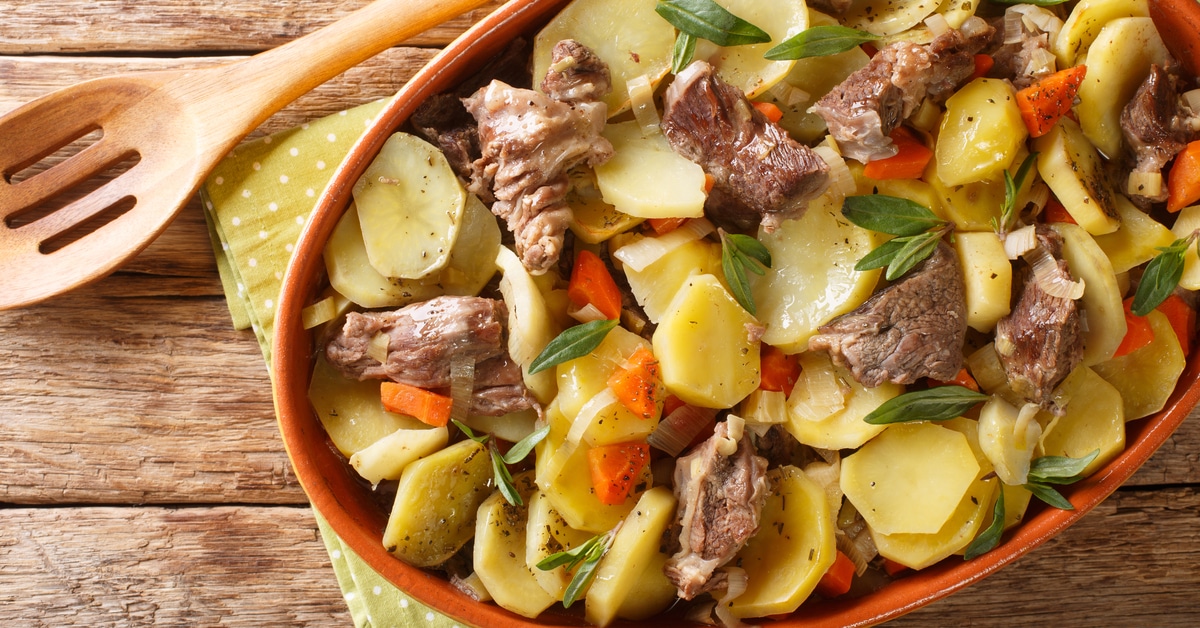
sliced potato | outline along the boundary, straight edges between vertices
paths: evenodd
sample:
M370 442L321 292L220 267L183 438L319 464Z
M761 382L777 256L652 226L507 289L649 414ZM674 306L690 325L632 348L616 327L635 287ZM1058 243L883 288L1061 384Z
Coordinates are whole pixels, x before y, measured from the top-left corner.
M922 179L888 179L876 180L865 176L863 164L850 160L847 164L855 179L858 195L880 194L908 199L927 208L940 217L944 217L941 200L936 188Z
M1171 230L1175 238L1184 239L1188 237L1194 232L1200 229L1200 205L1183 208L1178 214ZM1200 255L1196 254L1196 246L1194 243L1188 250L1184 262L1184 272L1180 279L1179 286L1189 290L1200 290Z
M1089 366L1110 359L1127 332L1121 295L1112 266L1107 257L1091 236L1079 226L1066 223L1056 223L1052 226L1063 239L1062 254L1074 279L1082 279L1085 283L1085 289L1080 301L1087 318L1087 329L1080 333L1084 343L1083 364Z
M557 336L560 330L556 321L549 311L545 300L534 279L513 251L506 247L499 247L495 262L503 274L499 286L508 310L508 350L511 357L521 366L525 384L542 404L549 403L555 393L554 372L547 370L534 374L529 374L529 366L551 340Z
M365 448L354 453L349 460L350 465L364 478L374 486L384 479L393 480L398 479L406 466L418 459L441 449L447 444L449 435L448 429L443 426L424 429L400 429Z
M1055 40L1051 44L1051 48L1057 58L1059 68L1073 67L1083 61L1091 46L1103 27L1112 20L1125 17L1149 17L1147 0L1080 0L1072 10Z
M582 168L576 168L569 172L571 187L565 200L571 208L570 230L578 238L587 244L598 244L627 231L641 223L643 219L625 214L603 200L602 196L597 184L594 171Z
M527 507L510 505L500 492L496 491L479 506L475 521L475 540L473 548L473 564L476 573L495 602L503 608L525 617L535 617L558 600L540 586L534 572L537 568L526 562L525 549L528 518ZM521 499L527 503L535 489L532 472L515 475L513 482Z
M1162 224L1139 209L1123 195L1115 194L1114 205L1120 220L1120 228L1111 233L1094 237L1096 242L1109 258L1115 273L1123 273L1150 260L1160 252L1156 248L1170 245L1175 238L1171 231Z
M1009 168L1023 146L1027 135L1027 130L1016 102L1014 88L1005 80L978 78L965 85L945 102L946 112L942 118L935 148L937 175L945 185L952 186L993 179Z
M703 217L705 199L705 173L700 166L675 152L661 133L645 136L637 121L606 125L603 134L612 143L614 151L612 158L595 168L597 184L605 201L624 214L641 218Z
M585 616L590 625L606 626L616 618L627 598L640 596L637 586L644 572L662 555L659 548L663 534L674 521L676 500L670 488L660 486L649 490L642 494L614 537L610 548L597 567L594 579L586 593Z
M951 515L939 530L929 534L908 533L882 534L872 529L872 536L880 555L913 569L923 569L965 548L978 533L986 521L990 519L994 498L1000 484L995 478L985 479L980 478L973 481Z
M1124 17L1109 21L1100 31L1086 56L1087 74L1078 91L1079 102L1074 108L1084 134L1102 154L1111 159L1119 158L1124 140L1120 123L1121 113L1148 75L1152 64L1164 65L1171 58L1150 17Z
M1018 408L999 397L992 397L981 409L978 424L978 436L981 450L990 462L998 477L1006 484L1022 485L1026 483L1032 458L1042 432L1041 426L1036 420L1026 420L1022 425Z
M667 554L659 553L651 557L650 563L643 571L634 588L637 594L627 596L617 611L617 617L634 621L646 620L668 609L677 599L675 585L665 575L664 568L669 558Z
M629 108L628 80L645 75L655 87L670 69L675 33L674 27L656 14L654 0L578 0L570 3L549 22L535 37L533 57L533 84L538 89L548 70L554 45L564 39L574 39L587 46L609 65L613 90L602 99L607 105L610 118Z
M463 296L476 296L497 272L495 258L501 246L501 232L495 215L474 194L468 194L464 208L462 225L449 259L436 280L445 294Z
M1043 455L1052 456L1084 457L1096 449L1101 453L1084 469L1083 475L1089 475L1111 460L1125 448L1125 432L1123 402L1119 391L1088 367L1080 366L1055 390L1055 402L1066 410L1064 415L1052 419L1044 429L1041 445Z
M478 433L490 434L499 439L515 443L523 439L535 430L538 419L538 411L532 408L499 416L485 416L469 415L463 419L463 423Z
M403 561L417 567L434 567L446 561L473 537L475 532L475 516L479 507L492 493L492 464L485 446L468 438L408 465L400 478L394 503L382 540L385 548Z
M421 429L425 425L414 418L384 410L381 402L379 381L363 381L349 380L325 360L323 353L318 353L308 391L309 400L330 439L342 454L348 457L400 429Z
M658 322L676 294L690 276L721 273L721 255L720 244L706 239L698 239L679 246L639 271L626 264L625 271L626 277L634 296L652 322Z
M333 288L352 302L364 308L398 307L411 303L429 299L442 294L441 288L434 282L385 277L371 265L364 243L356 205L351 204L334 228L326 244L323 256L329 281Z
M372 266L387 278L420 279L442 268L447 262L461 226L466 193L442 152L428 142L407 133L395 133L386 140L378 155L352 188L357 207L366 250Z
M548 570L536 569L537 563L553 554L579 546L592 537L593 533L573 529L567 523L554 509L550 501L539 491L535 490L528 500L528 518L526 527L525 546L524 559L527 565L534 566L533 573L541 588L556 600L561 600L572 576L561 566Z
M1076 122L1064 116L1047 134L1035 139L1033 143L1034 150L1038 152L1037 166L1038 172L1078 225L1094 235L1110 233L1116 230L1119 224L1113 198L1115 193L1110 186L1105 173L1103 160Z
M1092 370L1115 387L1120 393L1124 408L1124 417L1126 421L1142 418L1160 410L1164 407L1186 365L1186 359L1171 323L1163 313L1153 310L1147 316L1155 337L1150 344L1130 353L1095 365Z
M750 98L754 98L783 79L793 67L794 61L772 61L764 57L766 51L807 28L808 24L808 13L802 3L776 2L762 2L758 0L717 0L719 4L734 14L759 27L770 35L771 41L765 43L726 47L720 47L707 40L697 38L695 58L706 60L714 66L723 80L740 88Z
M697 275L688 278L662 317L652 339L654 353L660 362L663 381L669 391L687 403L708 408L731 408L760 385L760 343L746 330L757 322L734 298L715 275Z
M804 351L820 326L860 305L869 297L880 275L879 269L860 272L853 269L858 260L884 241L877 232L861 228L845 220L840 213L840 201L836 204L825 195L812 203L800 219L784 221L773 233L759 232L759 239L772 254L773 268L763 276L753 275L749 277L760 321L767 327L762 340L789 353Z
M992 231L958 233L954 234L954 247L963 271L964 284L966 289L967 325L979 331L988 332L993 329L997 321L1007 315L1011 310L1012 267L999 237Z
M895 35L908 30L919 24L942 5L940 0L853 0L842 19L844 25L881 36Z
M834 450L857 448L888 427L866 423L863 418L884 402L904 392L902 386L886 382L874 388L866 388L856 381L848 371L834 364L825 352L805 352L798 355L801 371L792 393L787 400L788 420L784 427L801 443L817 448Z
M845 495L868 523L873 532L888 534L910 533L931 534L939 532L956 510L979 474L980 465L965 435L934 423L920 422L893 425L842 461L841 487Z
M730 602L729 611L736 617L758 617L793 612L814 590L821 577L833 563L837 554L835 539L835 522L823 489L800 469L792 466L785 466L769 472L776 490L767 499L761 512L759 530L738 553L735 562L747 571L747 590Z

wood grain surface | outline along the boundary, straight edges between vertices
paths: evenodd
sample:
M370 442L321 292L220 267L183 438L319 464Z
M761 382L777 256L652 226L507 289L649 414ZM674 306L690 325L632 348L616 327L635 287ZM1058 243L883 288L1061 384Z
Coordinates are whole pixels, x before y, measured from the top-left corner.
M33 307L0 314L0 626L195 625L269 626L282 625L347 626L351 624L305 497L292 474L274 423L267 373L252 333L232 331L199 204L192 202L162 237L122 270L97 284ZM1194 415L1132 480L1076 526L987 580L893 622L898 626L1195 626L1200 599L1200 420ZM126 71L219 63L288 41L362 5L364 0L150 0L146 1L0 0L0 113L54 89L91 77ZM467 18L406 43L330 82L266 122L255 137L389 95L471 20Z

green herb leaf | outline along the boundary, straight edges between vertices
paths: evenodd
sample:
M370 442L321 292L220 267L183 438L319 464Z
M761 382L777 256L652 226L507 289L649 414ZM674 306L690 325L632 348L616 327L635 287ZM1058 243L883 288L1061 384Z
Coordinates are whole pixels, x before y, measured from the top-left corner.
M1063 456L1042 456L1035 459L1031 462L1028 477L1028 481L1043 484L1072 484L1083 478L1082 473L1087 466L1098 457L1100 450L1096 449L1086 456L1079 458L1074 458Z
M904 393L887 401L863 418L865 422L876 425L915 421L940 421L952 419L961 415L976 404L989 399L988 395L974 391L963 386L949 385Z
M563 566L574 574L564 593L563 602L564 607L568 607L576 601L593 579L599 562L610 548L616 532L620 525L606 534L595 536L574 548L553 554L536 563L537 568L544 571Z
M590 353L595 350L611 330L619 325L619 321L615 319L593 321L568 328L548 344L529 366L529 374L534 374Z
M791 60L832 55L848 51L864 43L880 39L878 35L838 25L822 25L808 28L767 51L763 57L772 60Z
M766 268L770 268L772 262L769 250L754 238L740 234L729 234L721 230L719 234L722 242L722 269L733 296L744 309L752 315L757 315L746 272L748 270L762 276Z
M521 440L516 443L503 457L503 461L507 464L515 464L523 460L535 446L547 436L550 430L549 425L545 425L531 433Z
M934 214L931 210L911 200L887 195L872 194L868 195L845 197L842 208L842 214L855 225L868 229L897 236L914 236L930 230L943 227L949 223Z
M563 566L569 571L573 570L575 566L586 559L588 554L595 545L601 544L605 535L597 535L575 547L549 555L534 565L540 570L547 571Z
M933 231L902 239L907 240L897 252L888 266L885 276L888 281L894 281L906 273L932 254L941 238L941 231Z
M600 560L608 549L605 545L598 549L594 549L583 563L575 570L572 578L565 590L562 601L564 608L569 608L583 593L593 580Z
M871 270L888 266L907 242L907 238L898 237L889 240L874 249L858 261L854 268L857 271L862 271Z
M457 419L451 419L451 422L470 439L482 444L486 443L489 439L489 435L485 434L480 435L476 435L472 429Z
M705 39L724 47L770 42L770 35L758 27L731 13L712 0L659 0L654 10L680 31L696 37Z
M508 503L514 506L523 506L523 500L516 488L511 474L507 467L503 458L496 447L493 440L489 447L492 462L494 479L496 480L497 487Z
M1074 510L1074 506L1063 496L1056 490L1050 486L1045 484L1034 482L1028 482L1023 486L1041 500L1050 506L1064 510Z
M1004 529L1004 522L1006 515L1003 489L998 494L993 511L993 522L969 544L964 553L964 560L970 560L988 552L998 546Z
M1136 291L1130 311L1137 316L1145 316L1163 302L1176 289L1183 272L1185 255L1195 235L1175 240L1170 246L1156 248L1161 252L1149 262Z
M1037 153L1030 153L1019 166L1015 178L1006 170L1004 171L1005 187L1005 197L1002 207L999 231L1007 232L1014 226L1017 217L1016 206L1016 199L1019 191L1033 166L1036 162Z
M672 57L672 73L677 75L683 71L691 62L694 58L696 46L696 38L690 34L680 31L677 35L675 40Z

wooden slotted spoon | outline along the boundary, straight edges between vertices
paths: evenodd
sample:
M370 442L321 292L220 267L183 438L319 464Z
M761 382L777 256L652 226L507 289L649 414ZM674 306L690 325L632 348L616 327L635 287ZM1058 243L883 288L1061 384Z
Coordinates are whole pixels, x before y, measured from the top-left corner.
M0 309L29 305L106 276L156 238L197 190L210 171L244 137L279 109L327 80L395 44L483 4L488 0L377 0L333 24L287 44L242 61L207 69L126 74L92 80L46 95L0 118ZM55 211L45 211L55 198L117 164L137 160L127 171ZM46 170L15 183L12 176L86 135L94 137L98 129L102 136L95 143ZM60 247L50 246L69 232L70 242ZM92 225L119 211L124 212L97 227Z

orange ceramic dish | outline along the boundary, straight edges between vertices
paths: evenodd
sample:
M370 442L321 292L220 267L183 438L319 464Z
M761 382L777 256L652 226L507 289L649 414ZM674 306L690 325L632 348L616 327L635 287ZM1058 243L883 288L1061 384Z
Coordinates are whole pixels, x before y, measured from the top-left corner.
M410 81L388 105L335 173L300 241L286 275L277 313L273 368L274 396L281 432L295 472L316 509L349 547L385 578L420 601L463 623L488 626L581 625L581 615L552 610L531 621L490 604L477 603L436 575L405 564L387 552L381 541L388 515L336 451L310 406L307 392L316 346L312 333L303 329L300 310L316 300L324 278L323 248L335 225L350 203L352 187L392 132L400 127L424 99L451 88L502 49L514 36L531 34L566 3L561 0L518 0L501 7L448 47ZM1127 424L1126 451L1088 478L1061 490L1076 508L1072 511L1033 506L1021 526L1005 536L1001 546L971 561L951 559L898 579L880 590L858 598L807 602L793 616L772 623L781 626L852 626L873 624L894 618L943 597L996 571L1070 526L1126 481L1170 436L1200 398L1200 359L1192 355L1166 408L1155 415Z

